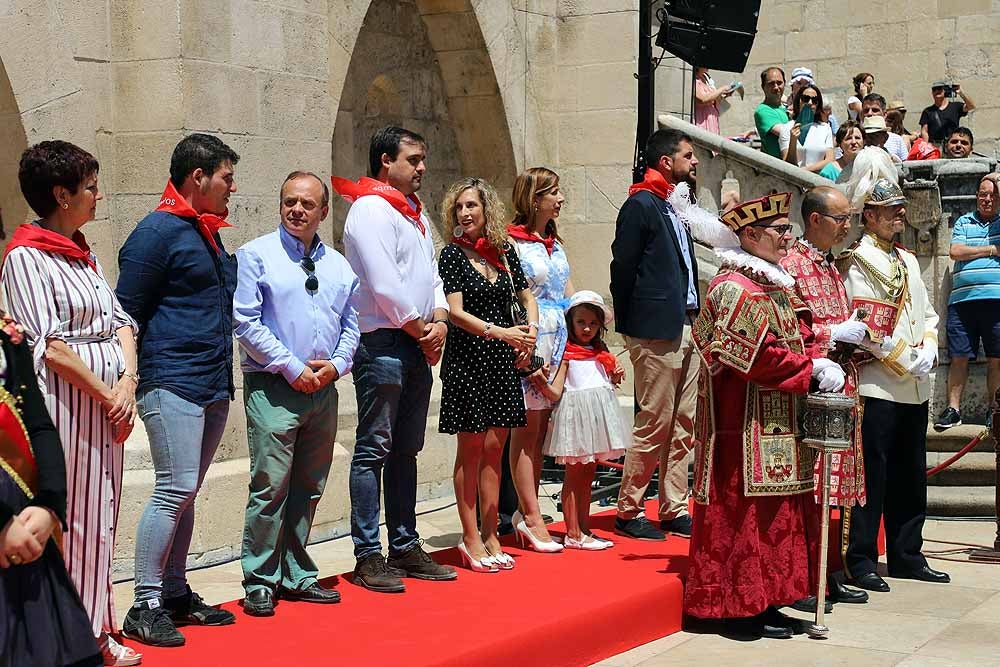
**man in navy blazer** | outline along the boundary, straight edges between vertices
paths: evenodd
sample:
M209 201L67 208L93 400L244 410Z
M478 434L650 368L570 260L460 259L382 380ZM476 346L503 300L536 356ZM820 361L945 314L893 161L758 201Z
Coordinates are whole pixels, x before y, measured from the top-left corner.
M697 164L690 137L677 130L659 130L651 135L643 152L647 167L643 181L632 186L618 216L612 250L610 291L614 301L616 330L624 336L634 369L636 410L632 446L626 455L615 528L617 533L634 539L665 540L664 531L689 538L691 521L688 510L688 465L693 443L698 374L700 359L691 336L691 326L700 306L694 245L688 230L667 201L676 184L687 181L693 189ZM657 466L659 470L659 529L647 521L643 510L645 491Z

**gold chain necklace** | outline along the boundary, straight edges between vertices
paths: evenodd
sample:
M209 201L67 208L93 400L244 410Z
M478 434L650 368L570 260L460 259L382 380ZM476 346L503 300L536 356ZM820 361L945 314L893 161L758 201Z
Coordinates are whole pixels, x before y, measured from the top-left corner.
M907 271L904 263L894 254L890 252L890 274L886 275L860 254L855 253L854 257L866 272L883 286L890 298L898 300L906 286L907 278Z

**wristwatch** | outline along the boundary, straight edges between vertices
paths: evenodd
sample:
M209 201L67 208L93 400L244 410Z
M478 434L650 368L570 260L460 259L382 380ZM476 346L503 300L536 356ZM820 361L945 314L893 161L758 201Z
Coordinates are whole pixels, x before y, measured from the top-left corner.
M483 333L484 337L488 339L492 337L491 333L491 329L493 325L493 323L491 322L487 322Z
M138 385L140 378L138 373L130 373L126 371L123 371L120 377L127 377L133 380Z
M530 328L534 328L537 332L539 329L539 324L536 322L528 322L527 326Z

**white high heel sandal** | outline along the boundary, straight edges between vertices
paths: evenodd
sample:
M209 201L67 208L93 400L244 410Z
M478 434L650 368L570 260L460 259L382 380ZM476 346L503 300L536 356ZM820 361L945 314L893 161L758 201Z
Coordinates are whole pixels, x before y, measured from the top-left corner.
M464 543L464 541L460 541L457 546L465 565L474 572L493 573L499 572L499 568L497 563L492 556L487 556L480 559L473 558Z

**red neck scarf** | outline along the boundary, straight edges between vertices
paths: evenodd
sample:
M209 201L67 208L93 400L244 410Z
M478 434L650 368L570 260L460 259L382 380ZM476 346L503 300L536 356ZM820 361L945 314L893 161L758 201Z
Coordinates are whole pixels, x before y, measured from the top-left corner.
M421 218L422 202L414 194L413 199L417 201L415 209L410 200L399 190L388 184L369 177L363 177L356 182L334 176L331 179L334 190L348 202L353 202L361 197L369 195L379 196L387 202L397 211L416 225L422 235L426 236L426 228Z
M568 341L566 344L563 359L570 360L596 360L604 369L609 376L613 373L617 366L617 362L615 356L606 349L598 349L594 347L587 347Z
M232 226L223 219L228 215L228 210L222 217L209 213L198 214L180 194L176 189L172 181L168 181L159 205L155 210L168 212L183 218L194 218L199 232L218 255L220 251L214 235L222 228Z
M488 263L503 272L509 273L508 269L500 257L500 251L484 237L480 237L474 242L464 235L452 239L458 245L472 249L478 254Z
M32 224L23 224L16 229L6 249L4 257L13 249L20 246L36 248L45 251L56 253L69 258L83 261L96 272L96 265L91 256L91 250L85 239L84 235L78 229L71 239L57 233Z
M647 168L642 182L631 185L628 191L628 195L631 196L640 191L644 190L649 192L662 199L667 200L674 190L674 185L667 182L661 173L655 169Z
M542 238L528 232L524 226L511 224L507 229L510 236L515 239L532 242L540 243L544 245L548 255L551 256L554 249L554 245L556 240L554 236L549 236Z

